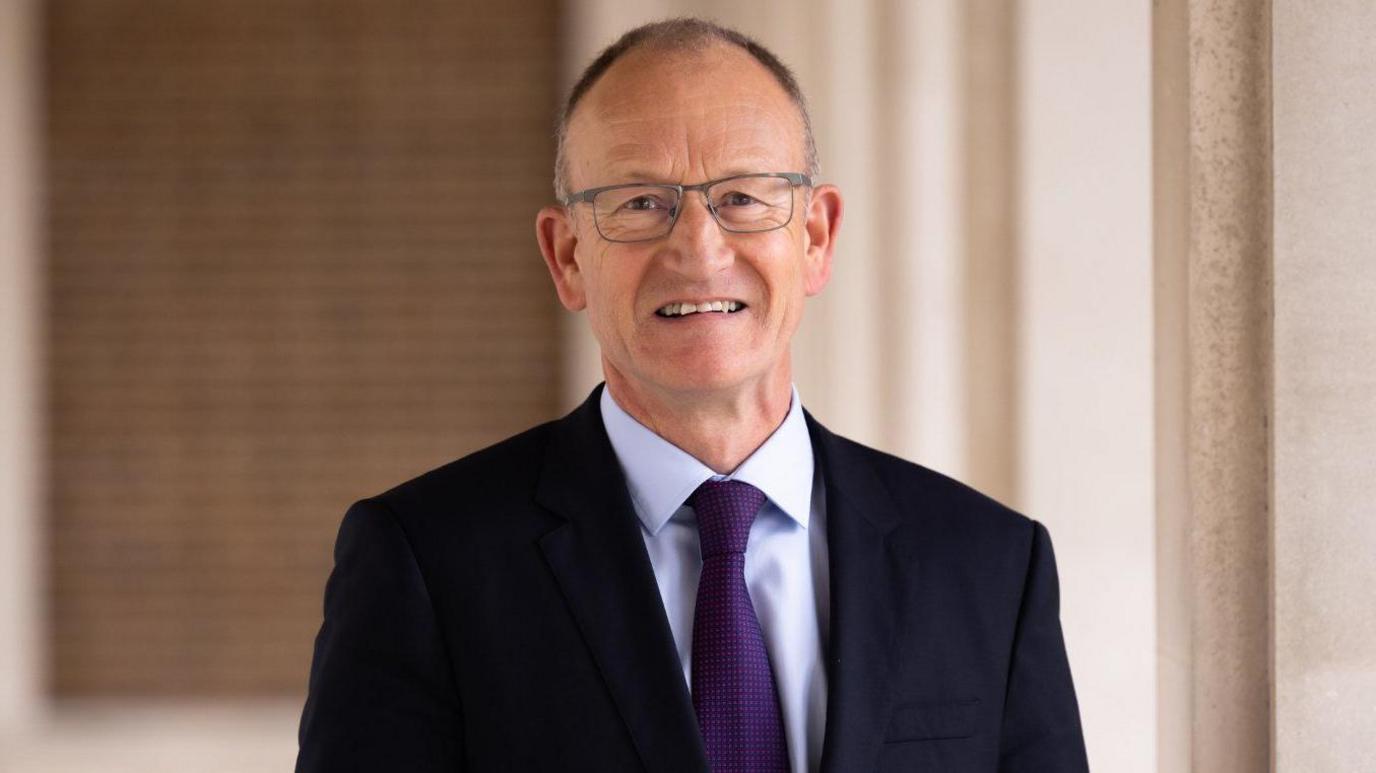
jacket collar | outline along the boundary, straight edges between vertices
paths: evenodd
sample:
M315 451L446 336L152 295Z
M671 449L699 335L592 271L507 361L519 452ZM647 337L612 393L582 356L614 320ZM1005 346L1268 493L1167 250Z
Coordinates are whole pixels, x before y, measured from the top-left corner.
M657 771L707 771L707 762L696 720L657 585L622 474L602 424L598 402L600 385L580 407L553 425L535 492L536 502L564 520L539 540L539 544L646 769Z

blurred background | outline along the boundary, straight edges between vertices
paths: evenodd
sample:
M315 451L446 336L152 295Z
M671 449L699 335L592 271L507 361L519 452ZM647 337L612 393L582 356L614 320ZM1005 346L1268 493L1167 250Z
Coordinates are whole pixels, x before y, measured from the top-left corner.
M795 68L811 103L825 180L841 185L848 205L831 286L811 304L794 350L799 394L832 429L965 480L1050 526L1060 564L1063 620L1093 768L1106 771L1370 770L1376 767L1376 609L1369 592L1376 578L1376 228L1368 206L1375 188L1376 7L1362 1L1306 4L1293 0L772 0L746 5L709 0L476 2L334 0L0 0L0 771L261 771L289 769L335 531L347 504L572 408L600 380L595 342L556 302L533 238L533 213L551 199L552 123L565 89L597 51L634 24L683 13L708 16L759 38Z

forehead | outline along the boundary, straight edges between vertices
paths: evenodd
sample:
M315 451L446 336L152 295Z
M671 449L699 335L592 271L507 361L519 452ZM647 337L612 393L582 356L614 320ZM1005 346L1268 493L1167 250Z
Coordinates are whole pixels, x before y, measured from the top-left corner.
M805 160L801 112L771 73L744 50L725 44L714 44L701 51L635 49L616 61L589 91L569 122L566 146L572 182L579 187L638 179L679 182L718 177L740 172L800 171Z

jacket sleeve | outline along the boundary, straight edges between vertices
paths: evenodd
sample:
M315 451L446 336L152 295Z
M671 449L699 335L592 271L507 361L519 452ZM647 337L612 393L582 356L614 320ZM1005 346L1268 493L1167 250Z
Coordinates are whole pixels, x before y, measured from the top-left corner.
M1029 561L1014 639L1001 736L999 771L1003 773L1063 773L1087 771L1088 767L1078 709L1059 619L1059 593L1056 564L1048 532L1041 524L1034 522Z
M316 639L308 693L300 728L296 773L399 771L449 773L462 770L462 723L457 690L432 603L410 542L394 514L381 501L363 500L350 508L342 521L335 549L335 566L326 586L323 624Z

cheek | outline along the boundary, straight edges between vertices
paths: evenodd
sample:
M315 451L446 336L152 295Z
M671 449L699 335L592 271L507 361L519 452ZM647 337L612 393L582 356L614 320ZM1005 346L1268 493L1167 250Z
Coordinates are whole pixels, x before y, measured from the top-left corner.
M770 291L773 296L771 314L778 333L788 338L800 324L808 291L809 278L806 273L800 256L793 254L786 258L786 264L780 266Z
M624 257L602 253L591 257L584 270L585 286L588 300L590 317L595 328L608 331L618 325L633 322L636 290L639 279L633 270L635 264L629 261L617 259Z
M768 279L769 291L773 297L773 304L791 315L796 314L796 308L807 293L809 281L801 252L797 245L790 242L772 258L768 267L769 275Z

